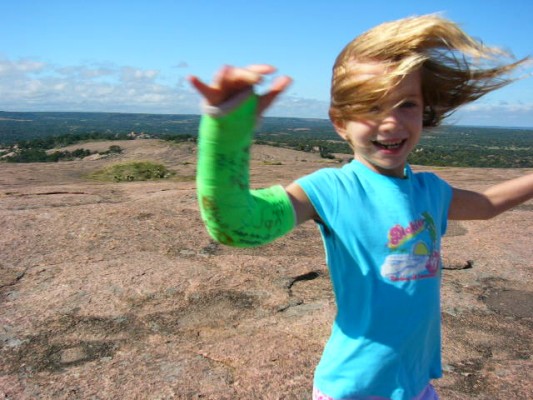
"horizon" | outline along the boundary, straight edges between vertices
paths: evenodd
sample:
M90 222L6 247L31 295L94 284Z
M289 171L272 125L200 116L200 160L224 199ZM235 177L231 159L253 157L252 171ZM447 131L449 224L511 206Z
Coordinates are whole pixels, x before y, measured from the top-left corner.
M108 1L56 0L50 2L21 0L3 4L0 23L0 108L10 112L103 112L161 114L198 114L200 98L188 84L186 76L195 75L208 81L223 64L242 66L257 63L269 63L277 67L280 74L291 76L295 81L265 115L276 117L327 119L331 67L339 51L357 35L383 22L416 15L438 13L456 22L469 34L486 44L508 50L518 60L533 55L533 25L529 20L533 12L533 3L529 0L509 0L505 2L413 0L407 3L397 4L381 0L370 2L339 0L309 2L301 0L289 2L273 1L267 5L243 0L192 2L125 0ZM533 127L533 85L532 60L513 75L518 80L458 110L451 119L453 124L480 126L501 126ZM274 75L256 88L261 92L267 87Z
M16 111L0 110L0 114L5 113L23 114L26 113L44 114L48 113L53 114L106 114L131 115L141 115L182 116L194 116L199 118L203 115L200 113L172 113L138 112L130 112L124 111L120 112L110 111L81 111L77 110L69 111ZM424 131L435 129L441 127L454 127L477 128L495 129L528 130L533 130L533 125L529 126L488 125L476 125L461 123L448 122L445 121L436 127L425 127ZM284 116L265 115L261 118L299 119L304 120L313 120L326 121L330 122L330 118L310 117ZM7 119L0 117L0 121Z

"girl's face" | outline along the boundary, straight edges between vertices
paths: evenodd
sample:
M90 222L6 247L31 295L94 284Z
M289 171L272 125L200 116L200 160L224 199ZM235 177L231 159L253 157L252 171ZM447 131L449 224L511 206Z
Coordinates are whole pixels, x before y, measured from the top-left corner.
M376 119L361 119L345 121L334 121L334 125L339 135L349 143L354 151L354 157L376 172L385 175L403 178L408 155L418 143L421 135L423 124L423 98L421 88L421 71L414 71L405 77L397 86L393 88L381 104L376 105L376 113L380 116ZM365 73L362 79L369 79L384 73L384 65L376 63L365 65ZM383 110L388 110L383 115L379 114Z

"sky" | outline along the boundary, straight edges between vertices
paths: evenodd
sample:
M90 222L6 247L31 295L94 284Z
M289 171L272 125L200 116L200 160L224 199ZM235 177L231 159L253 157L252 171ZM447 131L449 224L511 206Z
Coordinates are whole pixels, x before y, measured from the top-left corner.
M0 0L0 111L72 111L183 114L198 114L200 99L185 80L188 75L196 75L208 82L223 64L242 66L257 63L267 63L276 66L279 74L292 76L294 83L269 110L267 115L309 118L327 118L331 67L338 53L356 36L380 23L410 16L437 12L461 25L464 30L486 44L510 50L517 58L533 56L533 0L406 0L401 2L390 0L271 0L267 1L237 0ZM459 125L533 127L533 81L531 64L517 74L521 79L466 106L453 115L448 122ZM265 90L268 80L257 91Z

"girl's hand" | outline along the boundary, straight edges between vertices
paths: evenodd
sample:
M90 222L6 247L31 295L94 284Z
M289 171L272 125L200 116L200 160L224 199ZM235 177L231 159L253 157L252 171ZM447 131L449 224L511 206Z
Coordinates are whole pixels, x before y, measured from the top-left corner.
M275 67L263 64L259 64L241 68L229 66L225 66L216 74L211 86L205 83L195 76L188 77L189 82L203 97L208 105L217 106L224 102L233 96L261 82L264 76L276 72ZM292 79L286 76L282 76L275 79L268 91L259 97L259 114L261 114L269 107L279 94L283 92L291 83Z

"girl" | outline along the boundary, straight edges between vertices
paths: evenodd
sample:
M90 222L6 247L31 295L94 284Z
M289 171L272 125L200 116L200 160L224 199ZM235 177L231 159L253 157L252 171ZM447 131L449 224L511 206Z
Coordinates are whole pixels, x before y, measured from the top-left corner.
M330 117L337 133L353 147L354 160L344 167L322 169L283 188L279 186L250 191L248 170L251 134L258 117L291 82L289 77L279 77L264 96L253 95L252 86L275 69L267 65L255 65L245 68L223 67L210 85L190 76L190 82L205 99L204 112L200 127L197 185L199 202L203 219L211 236L222 243L241 247L262 245L290 231L294 226L310 219L318 224L323 238L338 310L330 336L315 374L313 399L437 399L430 381L441 376L439 291L440 287L440 242L449 219L488 219L533 197L533 174L496 185L481 193L455 188L431 173L414 173L407 163L407 157L419 141L423 128L435 126L458 107L508 83L504 76L526 60L504 65L474 65L472 58L496 61L504 55L499 50L485 47L468 36L453 23L438 16L430 15L386 23L367 32L348 44L336 60L333 70Z

